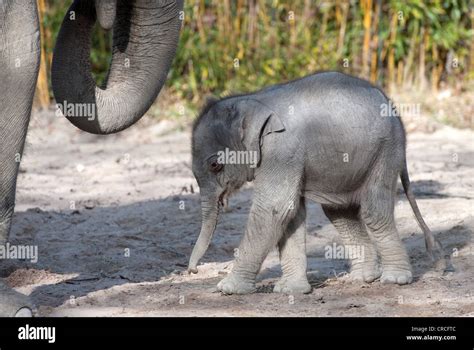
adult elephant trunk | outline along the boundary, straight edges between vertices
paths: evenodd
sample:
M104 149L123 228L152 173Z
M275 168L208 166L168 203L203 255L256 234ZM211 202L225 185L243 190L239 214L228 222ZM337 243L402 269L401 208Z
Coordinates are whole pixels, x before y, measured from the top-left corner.
M202 222L201 226L201 230L197 241L193 249L190 259L188 267L188 271L192 273L198 273L197 265L200 260L205 253L209 245L216 227L219 209L218 200L210 196L203 196L201 200Z
M71 123L82 130L96 134L108 134L118 132L132 125L144 115L156 98L164 83L176 51L181 23L181 13L183 6L183 0L75 0L66 15L57 38L52 67L52 86L58 106ZM104 28L113 27L113 39L112 58L106 82L103 87L97 87L91 72L90 51L92 30L97 17Z

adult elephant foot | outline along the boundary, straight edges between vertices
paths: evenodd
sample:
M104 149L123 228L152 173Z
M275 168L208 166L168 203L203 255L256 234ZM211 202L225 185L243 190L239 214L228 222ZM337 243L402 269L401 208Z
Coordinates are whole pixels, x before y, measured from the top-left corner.
M27 296L22 294L15 291L9 287L2 281L0 281L0 317L33 317L35 309L31 301Z

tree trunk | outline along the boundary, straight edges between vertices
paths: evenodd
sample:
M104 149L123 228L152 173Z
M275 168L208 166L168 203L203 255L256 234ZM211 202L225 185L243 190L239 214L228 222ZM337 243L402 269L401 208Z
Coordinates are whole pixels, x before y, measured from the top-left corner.
M46 33L44 33L50 29L44 27L43 22L44 16L47 10L47 6L45 0L37 0L39 19L40 26L41 46L41 55L40 66L34 101L35 107L43 109L48 107L50 103L50 100L48 84L48 71L47 58L45 49L46 43Z
M371 39L371 35L372 13L372 0L364 0L362 3L364 14L363 27L364 25L364 37L362 57L362 73L363 77L369 77L369 70L371 47L370 43Z

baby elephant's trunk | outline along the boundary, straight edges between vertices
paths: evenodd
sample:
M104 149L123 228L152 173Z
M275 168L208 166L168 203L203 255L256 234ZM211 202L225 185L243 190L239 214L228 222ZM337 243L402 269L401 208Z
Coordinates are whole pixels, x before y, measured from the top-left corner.
M216 227L219 209L217 199L206 197L201 198L202 221L201 230L197 241L193 249L190 259L188 268L188 272L193 273L198 273L197 265L200 260L205 253L209 245Z

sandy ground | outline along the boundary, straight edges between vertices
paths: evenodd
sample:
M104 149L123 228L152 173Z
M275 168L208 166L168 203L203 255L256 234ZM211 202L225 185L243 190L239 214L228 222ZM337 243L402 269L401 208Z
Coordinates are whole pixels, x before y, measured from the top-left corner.
M31 296L38 307L39 314L46 316L458 316L474 316L474 247L473 243L474 163L474 132L443 127L431 134L410 133L408 152L409 169L419 205L426 221L452 255L456 272L445 275L433 270L426 255L422 234L401 191L396 209L397 224L414 266L415 283L405 286L351 283L343 278L348 266L345 260L324 259L324 247L340 240L317 204L309 204L307 250L309 260L308 275L314 288L312 294L289 296L270 293L280 273L276 250L269 255L258 278L258 292L252 295L226 297L215 291L216 284L231 268L232 256L244 229L252 195L250 186L235 195L230 202L231 211L222 215L212 243L196 275L188 276L184 271L200 226L200 212L198 188L190 169L189 130L178 128L171 122L154 123L147 117L132 128L118 135L100 137L79 132L63 118L56 118L51 111L33 115L18 183L17 207L11 238L12 243L38 245L40 259L37 263L15 260L2 261L0 273L16 289Z

